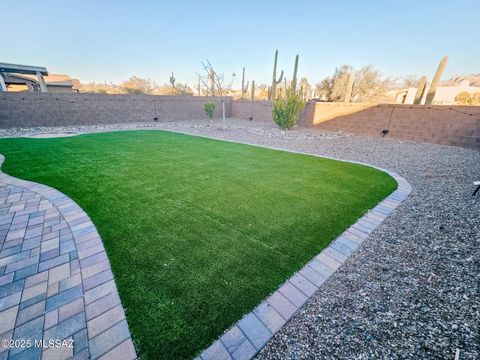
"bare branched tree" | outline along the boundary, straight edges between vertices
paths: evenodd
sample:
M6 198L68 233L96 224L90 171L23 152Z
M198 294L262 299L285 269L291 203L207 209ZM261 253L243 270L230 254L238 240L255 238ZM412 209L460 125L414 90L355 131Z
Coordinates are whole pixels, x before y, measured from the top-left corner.
M345 93L348 85L349 75L353 70L352 66L347 65L343 65L336 68L334 73L332 77L327 77L317 84L316 89L316 93L321 97L328 101L332 101L336 102L344 100Z
M405 87L411 88L409 87L417 87L419 83L419 80L417 76L415 75L409 75L400 80Z
M209 96L225 96L229 95L236 75L234 72L229 82L227 82L223 73L218 73L211 64L207 58L205 62L201 62L203 70L202 74L197 73L199 80L199 84L200 88L202 94Z

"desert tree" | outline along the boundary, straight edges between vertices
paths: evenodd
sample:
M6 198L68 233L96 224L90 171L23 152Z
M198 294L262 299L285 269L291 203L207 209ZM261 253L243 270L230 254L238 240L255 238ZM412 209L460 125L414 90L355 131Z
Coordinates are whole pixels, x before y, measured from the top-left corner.
M132 76L127 80L123 82L120 86L127 94L152 94L154 89L158 86L151 80L149 79L144 79L136 76Z
M383 78L380 72L371 65L365 66L356 71L351 65L343 65L336 68L334 74L330 77L326 77L316 85L316 93L321 97L327 101L331 101L335 102L344 101L349 84L350 76L353 76L353 84L350 96L352 102L375 102L387 100L391 85L391 79Z
M402 79L401 80L402 85L405 87L410 88L414 88L418 87L419 83L419 78L415 75L410 75L406 76Z
M82 83L80 88L80 92L84 93L88 93L111 94L120 94L124 93L124 90L117 85L116 85L112 83L109 84L105 83L101 83L92 82L84 84Z
M175 86L175 93L176 95L180 95L193 96L193 92L191 88L189 87L187 83L176 83Z
M348 84L349 74L353 72L353 68L348 65L343 65L336 68L333 75L331 77L327 77L320 81L316 86L316 93L321 97L328 101L338 102L339 101L343 101Z
M217 72L207 58L206 60L201 62L202 66L202 73L197 73L199 81L199 87L202 94L210 96L227 96L230 92L236 75L237 74L233 73L230 80L226 80L225 75L222 73Z
M306 77L302 77L300 80L299 85L299 91L301 96L304 101L309 100L312 96L312 87L307 78Z
M388 93L391 87L391 79L382 77L381 73L371 65L363 67L355 73L353 90L352 91L352 98L357 102L364 102L369 103L373 102L384 101L388 99Z

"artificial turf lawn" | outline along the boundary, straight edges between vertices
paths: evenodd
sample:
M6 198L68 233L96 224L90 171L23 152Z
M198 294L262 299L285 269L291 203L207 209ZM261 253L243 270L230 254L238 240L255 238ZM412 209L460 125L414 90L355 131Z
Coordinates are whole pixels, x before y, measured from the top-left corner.
M30 139L20 138L0 140L0 153L7 157L2 170L13 176L49 185L70 196L88 213L103 239L135 342L143 359L166 358L190 358L206 347L235 322L261 302L264 298L362 215L393 191L398 184L387 174L368 167L310 156L161 131L129 131L83 135L74 137L50 139Z

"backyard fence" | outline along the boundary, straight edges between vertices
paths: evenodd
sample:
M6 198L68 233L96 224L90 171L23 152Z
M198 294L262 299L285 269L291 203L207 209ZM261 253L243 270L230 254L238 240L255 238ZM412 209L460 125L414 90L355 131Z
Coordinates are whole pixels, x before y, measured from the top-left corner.
M185 120L194 119L208 119L203 109L203 104L208 101L216 102L215 118L222 118L222 102L225 102L227 117L231 112L231 97L222 97L164 96L134 95L84 94L21 93L1 93L0 98L0 128L51 126L67 126L140 122Z
M225 102L225 115L232 118L249 119L255 122L272 123L271 101L234 100L230 97L164 96L133 95L81 94L22 93L1 93L0 98L0 128L36 127L45 126L69 126L99 124L207 119L203 106L205 102L215 101L217 105L214 116L218 119L222 117L222 103ZM462 106L387 104L328 103L324 102L309 101L299 119L299 126L316 128L328 131L339 131L373 137L382 137L461 146L480 149L480 106Z
M300 126L312 127L328 131L340 131L372 137L381 137L394 138L413 141L453 145L474 148L480 148L480 106L460 106L389 104L352 104L317 102L312 102L313 110L310 116L304 116L300 118Z

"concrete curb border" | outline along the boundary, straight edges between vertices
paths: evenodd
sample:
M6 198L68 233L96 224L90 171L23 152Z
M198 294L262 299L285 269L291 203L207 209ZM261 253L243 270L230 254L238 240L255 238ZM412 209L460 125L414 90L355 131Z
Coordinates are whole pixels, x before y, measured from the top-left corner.
M78 320L88 329L86 342L88 350L87 354L78 354L93 359L133 359L137 357L124 312L114 280L109 261L102 240L99 235L96 228L88 216L77 203L67 196L54 188L41 184L16 178L6 174L0 170L0 184L17 187L33 192L41 196L43 202L49 203L59 212L61 219L65 221L72 235L75 246L74 254L78 255L78 259L70 257L70 267L73 273L80 273L82 308L78 315L84 314L83 319ZM43 330L43 337L48 338L48 333L50 330ZM0 154L0 167L6 158ZM50 313L45 312L45 322ZM55 326L62 326L61 322ZM94 328L93 336L90 332ZM75 335L69 333L67 337Z

